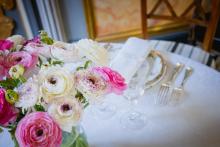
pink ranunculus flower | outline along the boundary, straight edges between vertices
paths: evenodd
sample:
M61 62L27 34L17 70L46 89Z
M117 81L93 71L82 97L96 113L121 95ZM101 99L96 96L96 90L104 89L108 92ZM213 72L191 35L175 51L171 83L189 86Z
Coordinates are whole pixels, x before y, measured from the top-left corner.
M6 127L10 124L8 123L12 123L15 122L16 118L17 118L18 110L6 101L5 96L5 90L1 88L0 89L0 126Z
M16 129L15 136L18 142L19 146L24 147L60 147L60 146L62 142L62 131L59 126L55 122L48 114L47 112L34 112L27 115L19 122L17 127Z
M28 53L29 52L23 51L19 51L17 52L13 52L7 55L5 63L5 66L9 68L17 64L19 64L23 65L25 69L29 69L33 67L37 64L38 59L37 55Z
M117 72L111 69L112 68L104 67L94 67L92 70L97 72L102 75L105 80L109 82L110 86L110 91L114 92L116 94L122 94L125 89L127 88L127 84L125 83L125 79Z
M33 39L27 40L25 41L24 46L28 45L30 43L35 43L40 44L41 42L40 37L38 36L34 37Z
M49 45L41 44L33 42L31 42L27 44L24 49L25 50L30 53L33 54L41 54L43 56L47 57L51 57L51 46Z
M0 80L1 80L6 76L8 75L8 71L4 66L0 64Z
M0 50L4 50L2 51L7 50L8 50L13 46L13 42L9 40L0 40Z

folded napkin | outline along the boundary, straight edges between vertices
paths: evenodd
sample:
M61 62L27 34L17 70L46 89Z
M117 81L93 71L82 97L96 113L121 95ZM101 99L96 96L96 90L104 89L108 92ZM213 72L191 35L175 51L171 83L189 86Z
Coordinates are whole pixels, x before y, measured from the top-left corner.
M127 83L129 83L131 79L140 67L151 50L151 49L148 48L148 41L132 37L128 39L121 50L116 57L112 60L110 64L111 68L119 72L125 79Z

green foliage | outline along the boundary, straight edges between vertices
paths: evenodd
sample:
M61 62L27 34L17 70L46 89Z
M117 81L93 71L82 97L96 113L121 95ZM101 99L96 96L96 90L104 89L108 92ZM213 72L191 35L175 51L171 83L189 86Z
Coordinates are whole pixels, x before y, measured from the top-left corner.
M84 69L84 67L77 67L76 71L78 71Z
M25 77L21 76L17 79L19 79L20 83L25 83L27 81Z
M43 61L39 56L38 58L38 62L37 66L40 67L43 65Z
M63 65L64 63L64 62L57 60L51 59L53 58L48 58L47 61L49 64L49 66L54 65L52 66L59 65Z
M39 104L35 104L34 107L36 111L46 112L45 111L45 110L43 106Z
M79 134L77 131L77 128L75 127L73 127L71 133L65 132L63 130L63 138L61 147L89 147L88 143L86 139L86 137L83 133Z
M3 130L0 126L0 133L4 132L3 131Z
M56 60L54 61L52 61L52 65L63 65L64 63L64 62Z
M47 32L46 32L42 30L41 32L40 30L40 38L41 42L46 43L44 44L52 45L54 42L52 38L48 36Z
M18 79L6 78L6 80L4 80L0 81L0 87L7 89L14 89L14 88L19 86L22 82L21 83L20 79Z
M85 98L81 92L77 91L77 94L75 96L79 101L80 102L84 105L84 109L85 108L89 105L89 103L86 98Z
M38 61L39 61L37 65L37 66L41 68L43 66L49 66L62 65L64 64L64 62L59 60L55 60L51 58L47 58L44 62L39 56Z
M76 69L76 71L83 70L83 69L87 69L89 66L89 64L93 63L89 60L85 62L84 66L81 66Z
M90 60L89 60L85 62L84 69L87 69L89 65L91 62Z
M77 137L77 138L73 145L70 147L89 147L89 145L86 139L85 135L81 134Z

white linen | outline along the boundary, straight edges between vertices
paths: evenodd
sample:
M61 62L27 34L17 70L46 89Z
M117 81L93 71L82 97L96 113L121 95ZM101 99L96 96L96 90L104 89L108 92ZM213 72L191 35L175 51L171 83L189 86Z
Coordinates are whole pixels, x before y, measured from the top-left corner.
M92 116L89 109L86 110L83 121L83 126L86 132L89 144L93 147L171 147L216 147L220 146L220 114L219 116L220 108L220 93L219 89L220 85L220 73L206 66L181 56L165 52L161 52L169 61L168 73L165 79L167 78L171 70L171 65L173 65L177 62L182 62L187 66L191 66L194 68L194 72L185 86L184 100L181 105L179 105L172 107L159 107L154 105L154 98L157 94L159 88L159 84L146 92L146 93L139 101L137 109L142 111L146 115L147 121L147 125L142 130L134 131L123 129L120 123L120 118L125 111L129 109L129 104L123 97L112 95L108 101L116 105L118 109L117 113L113 118L106 120L101 120ZM183 71L175 84L178 85L183 77Z
M125 79L127 84L128 83L129 83L132 77L139 68L143 62L144 60L148 55L151 50L152 49L148 48L148 42L145 40L140 39L132 37L128 39L123 47L117 55L110 64L111 68L119 72Z

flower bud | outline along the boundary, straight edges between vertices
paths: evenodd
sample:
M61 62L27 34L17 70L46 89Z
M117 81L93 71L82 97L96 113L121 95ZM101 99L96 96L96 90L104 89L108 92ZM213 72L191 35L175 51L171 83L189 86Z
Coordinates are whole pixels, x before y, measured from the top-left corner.
M18 101L18 97L19 97L17 93L15 91L8 89L5 94L5 98L8 103L13 104Z
M15 65L11 67L9 71L9 75L13 78L18 78L24 74L24 70L25 70L23 66L19 64L17 65Z

